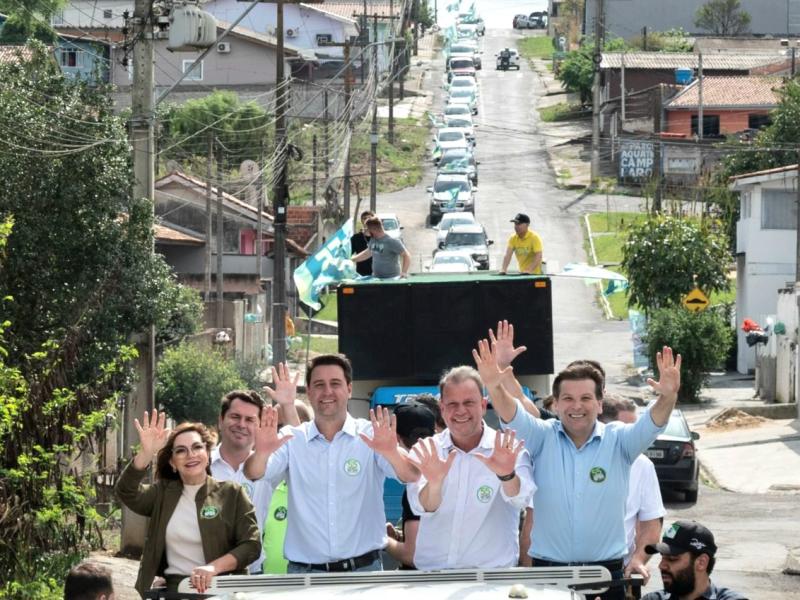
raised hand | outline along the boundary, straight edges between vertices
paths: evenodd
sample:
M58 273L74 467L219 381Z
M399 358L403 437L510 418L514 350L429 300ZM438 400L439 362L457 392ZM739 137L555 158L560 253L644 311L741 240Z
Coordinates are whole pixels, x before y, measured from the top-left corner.
M481 462L494 473L499 476L507 476L515 470L517 458L523 447L524 441L515 441L515 431L511 430L506 430L502 432L498 430L496 434L493 453L489 457L485 457L477 453L473 456Z
M646 382L660 395L672 400L676 399L680 386L680 370L682 359L680 354L675 357L671 348L665 345L661 352L657 353L656 357L659 376L659 382L649 377Z
M272 400L280 405L290 405L294 404L296 397L296 390L300 375L298 371L293 378L291 377L286 362L277 364L277 369L272 366L272 379L275 389L267 387L265 389Z
M503 369L511 365L515 358L527 350L527 346L521 346L514 349L514 327L506 320L498 321L497 330L497 337L490 328L489 335L491 346L496 354L498 367Z
M266 406L262 411L259 427L255 434L254 447L255 452L264 455L270 455L280 448L294 436L292 434L278 435L278 418L277 409L273 406Z
M142 462L149 463L156 454L165 446L171 430L165 427L166 419L166 413L155 410L150 414L145 410L141 425L138 419L133 420L139 436L140 442L140 451L137 456L141 455Z
M438 450L433 438L426 438L418 441L413 447L412 450L417 459L417 465L423 477L429 482L435 484L439 484L445 479L456 456L456 450L451 451L444 461L439 456Z
M396 420L395 416L391 414L387 408L378 406L376 410L370 409L370 418L373 430L373 437L371 438L363 433L359 434L362 439L371 449L380 454L385 455L394 453L398 447L398 442L396 432Z
M499 365L496 350L486 339L478 341L478 349L472 351L474 360L484 385L490 390L500 386L503 377L513 370L509 365L502 369Z

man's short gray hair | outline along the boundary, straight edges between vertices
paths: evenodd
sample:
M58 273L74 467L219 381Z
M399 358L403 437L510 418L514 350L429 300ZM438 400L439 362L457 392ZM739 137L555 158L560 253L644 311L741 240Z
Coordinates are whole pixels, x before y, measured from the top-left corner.
M608 394L603 398L602 403L603 410L599 420L604 423L608 423L614 421L619 420L619 412L629 412L636 413L637 407L635 403L631 400L615 394Z
M481 394L483 394L483 384L478 372L475 368L465 365L451 368L449 371L444 372L439 382L439 386L440 400L443 399L444 391L445 386L449 384L457 384L472 380L477 386Z

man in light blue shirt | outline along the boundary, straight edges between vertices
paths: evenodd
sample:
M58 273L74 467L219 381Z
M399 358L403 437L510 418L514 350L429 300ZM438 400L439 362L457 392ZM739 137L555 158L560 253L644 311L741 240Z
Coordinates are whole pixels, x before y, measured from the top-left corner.
M353 418L346 410L352 389L352 371L349 361L341 355L320 355L311 361L305 373L309 400L314 412L314 420L296 427L285 427L279 436L277 430L277 413L272 407L265 408L255 437L254 452L246 463L245 474L254 481L265 477L273 486L285 478L287 483L289 516L284 547L289 573L308 572L332 572L381 569L380 550L387 545L383 499L383 484L386 476L406 482L416 481L420 473L405 452L398 447L394 421L385 409L373 415L371 421ZM295 385L285 381L280 385Z
M537 488L535 497L536 515L529 553L534 560L534 566L559 566L573 564L600 564L609 569L615 579L622 578L622 558L626 551L624 517L630 469L637 456L651 444L666 425L677 398L680 381L680 355L675 358L668 346L656 357L661 381L647 380L660 397L634 424L601 424L597 418L602 412L603 377L590 365L580 364L566 369L557 375L553 384L554 406L560 420L543 421L529 415L507 389L515 387L503 382L513 375L510 367L498 368L497 344L482 340L473 355L494 407L504 426L515 430L525 444L535 464L534 477ZM613 588L601 597L607 599L624 598L621 588Z

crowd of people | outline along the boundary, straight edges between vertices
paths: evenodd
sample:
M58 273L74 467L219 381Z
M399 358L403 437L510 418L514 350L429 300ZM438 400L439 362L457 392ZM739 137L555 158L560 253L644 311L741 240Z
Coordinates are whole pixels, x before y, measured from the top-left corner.
M232 391L221 400L217 440L205 425L187 422L168 430L164 413L154 412L136 423L141 446L117 483L118 498L134 512L150 517L136 588L141 593L156 585L173 590L187 576L198 593L207 590L216 575L231 573L303 573L383 570L382 550L404 567L425 570L527 566L602 565L618 580L636 572L648 578L648 558L658 552L664 590L646 595L647 600L713 598L732 600L743 597L710 581L716 549L712 533L699 524L679 521L661 534L664 512L653 467L642 453L665 428L678 396L681 358L666 347L657 357L658 379L647 381L659 397L638 416L634 404L606 393L603 367L591 361L574 361L554 378L550 411L526 398L510 363L526 349L514 346L513 326L503 321L473 352L475 366L457 366L444 373L439 384L439 397L422 397L398 406L393 414L380 406L370 412L370 420L352 417L347 410L352 388L352 367L344 355L317 355L306 368L307 405L295 399L298 381L283 364L274 369L269 403L253 391ZM383 482L388 476L406 484L401 528L384 522ZM485 420L489 400L501 421L496 431ZM602 599L625 599L625 586L611 586ZM154 484L142 483L152 462L156 476ZM112 590L104 588L91 598L111 598Z

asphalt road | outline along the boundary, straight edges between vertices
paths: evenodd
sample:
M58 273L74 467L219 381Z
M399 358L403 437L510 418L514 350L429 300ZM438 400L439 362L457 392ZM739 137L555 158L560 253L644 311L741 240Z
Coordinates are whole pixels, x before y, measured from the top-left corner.
M586 262L580 219L585 213L603 211L604 207L581 198L578 192L557 189L545 152L547 132L534 109L538 95L544 93L535 73L523 64L520 73L494 71L494 55L505 46L513 47L520 34L509 29L490 29L484 40L483 70L478 73L482 99L479 108L476 157L481 161L476 216L495 242L491 249L491 269L499 268L508 236L514 232L509 221L518 211L530 214L533 228L541 234L549 273L557 273L567 262ZM666 497L668 519L689 518L703 522L715 533L720 549L714 579L743 593L753 600L800 598L800 578L781 574L788 547L800 546L800 495L740 495L703 486L697 504L680 503L680 496ZM605 322L595 300L593 287L587 287L582 281L553 278L554 345L556 370L576 358L595 358L607 368L609 387L624 385L633 356L627 322ZM378 197L378 209L397 213L405 227L404 239L413 256L412 271L421 271L435 247L435 232L426 226L428 196L424 189L432 183L435 172L431 165L420 186ZM435 91L434 111L443 106L443 61L436 62L426 83ZM630 206L618 205L616 210L638 210L639 199L630 199ZM658 589L657 556L651 564L656 573L648 589Z

